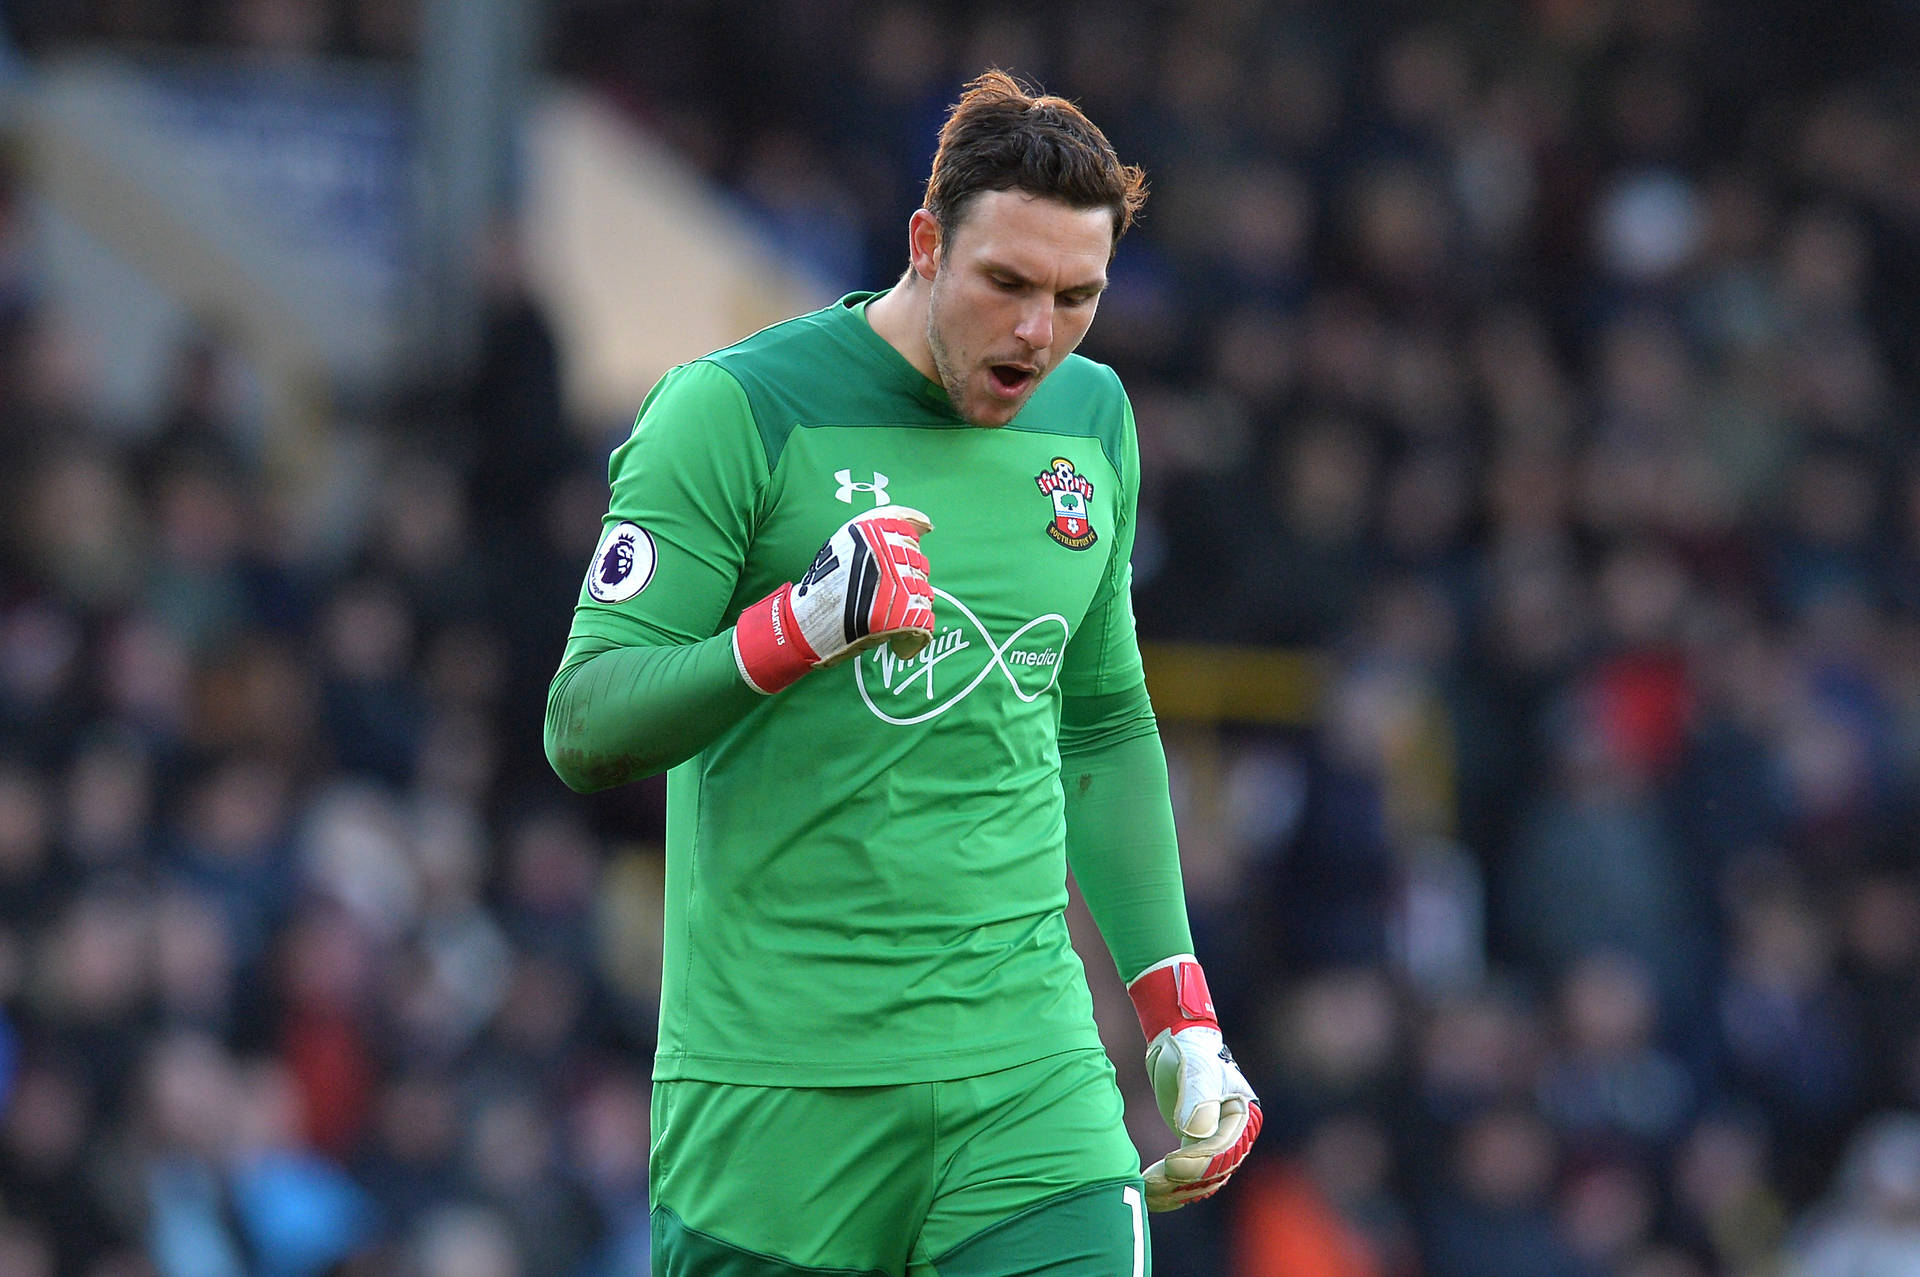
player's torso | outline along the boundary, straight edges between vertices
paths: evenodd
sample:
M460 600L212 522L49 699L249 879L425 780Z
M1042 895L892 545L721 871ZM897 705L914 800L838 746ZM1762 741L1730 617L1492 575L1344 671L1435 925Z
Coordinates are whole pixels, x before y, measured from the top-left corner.
M794 430L775 465L741 590L751 600L802 574L825 537L852 516L886 502L914 506L935 526L923 540L935 592L936 637L921 655L902 661L883 645L852 662L813 673L771 699L702 756L697 800L686 788L688 872L686 1028L668 1021L662 1048L685 1049L689 1059L664 1066L742 1079L870 1084L883 1076L947 1076L993 1069L1091 1038L1081 971L1067 947L1057 697L1063 662L1101 583L1112 539L1114 472L1095 441L1028 432L820 425ZM843 1058L815 1059L823 1025ZM1064 515L1040 479L1071 489Z
M767 445L767 475L733 606L740 607L803 575L823 541L849 518L884 504L910 505L929 515L934 529L923 538L934 596L935 635L925 651L904 661L884 645L842 665L810 674L747 717L703 754L699 832L715 890L741 892L805 930L809 899L829 898L868 908L897 936L916 935L936 950L988 923L1041 914L1064 900L1063 815L1058 773L1059 684L1077 637L1113 561L1116 522L1125 506L1113 453L1123 445L1124 403L1109 373L1077 360L1044 385L1013 425L995 430L967 426L946 412L938 390L890 353L854 342L784 362L778 383L744 369ZM863 341L872 336L856 314L851 332Z
M1042 703L1057 681L1068 641L1078 630L1107 568L1118 495L1114 469L1095 438L1030 430L819 424L793 430L772 470L768 506L747 561L741 603L799 576L827 536L848 518L886 503L913 506L929 515L935 529L923 538L935 594L936 638L920 656L901 661L885 646L858 660L847 683L846 710L877 725L904 728L983 708L1000 715Z
M964 425L945 410L944 396L874 336L859 313L833 308L722 357L750 401L767 465L731 611L801 577L828 535L852 517L886 503L917 507L935 526L923 540L935 596L935 639L921 655L902 661L884 647L806 677L762 704L674 774L669 791L669 935L660 1074L865 1085L890 1077L945 1076L1006 1066L1093 1037L1083 980L1064 929L1064 817L1057 744L1060 680L1085 649L1068 650L1105 588L1126 500L1119 487L1127 410L1112 373L1078 360L1056 371L1014 425L993 431Z

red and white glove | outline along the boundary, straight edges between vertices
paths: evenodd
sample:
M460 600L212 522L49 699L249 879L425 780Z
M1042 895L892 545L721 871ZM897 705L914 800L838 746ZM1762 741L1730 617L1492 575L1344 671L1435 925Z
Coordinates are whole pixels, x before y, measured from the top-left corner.
M769 695L785 688L810 670L838 663L886 640L903 660L918 654L931 640L934 622L927 560L917 540L933 528L926 514L907 507L889 504L849 520L831 535L799 582L784 585L742 611L734 631L734 653L741 676L753 690Z
M1138 974L1127 986L1148 1042L1145 1063L1162 1115L1181 1140L1180 1147L1144 1171L1146 1202L1149 1211L1169 1211L1214 1194L1244 1159L1263 1125L1259 1100L1225 1046L1202 969L1191 954L1168 958Z

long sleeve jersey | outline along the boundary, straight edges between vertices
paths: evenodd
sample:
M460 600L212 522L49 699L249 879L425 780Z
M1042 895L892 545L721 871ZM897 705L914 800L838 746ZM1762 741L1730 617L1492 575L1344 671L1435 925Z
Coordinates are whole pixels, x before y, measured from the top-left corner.
M1005 428L974 428L956 417L945 394L873 331L860 293L670 372L648 397L634 431L610 461L611 501L548 705L548 753L569 784L591 789L670 767L663 985L655 1076L778 1085L871 1085L963 1077L1098 1043L1085 981L1063 918L1068 853L1123 975L1190 947L1162 755L1145 691L1128 592L1139 472L1131 409L1112 370L1071 355ZM829 533L855 514L892 502L926 511L936 634L920 655L901 660L885 645L762 699L734 671L729 630L743 607L802 574Z

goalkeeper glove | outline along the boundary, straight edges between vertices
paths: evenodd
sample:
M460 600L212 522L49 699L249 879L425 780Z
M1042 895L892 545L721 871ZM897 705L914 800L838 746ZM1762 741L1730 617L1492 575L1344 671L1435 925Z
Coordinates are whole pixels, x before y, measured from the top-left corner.
M1148 1042L1145 1064L1163 1117L1181 1140L1180 1147L1144 1171L1147 1208L1151 1211L1168 1211L1216 1193L1246 1156L1262 1125L1260 1102L1224 1044L1202 969L1192 954L1170 957L1136 976L1127 986Z
M903 660L918 654L931 639L934 621L927 559L918 546L918 538L933 528L926 514L904 506L887 505L849 520L831 535L798 583L784 585L742 611L733 633L734 654L741 676L754 690L769 695L784 688L812 669L833 665L885 640Z

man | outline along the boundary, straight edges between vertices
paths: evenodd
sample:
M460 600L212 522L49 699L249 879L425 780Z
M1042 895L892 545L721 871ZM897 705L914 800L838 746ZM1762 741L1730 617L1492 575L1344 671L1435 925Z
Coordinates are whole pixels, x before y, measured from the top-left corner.
M888 293L855 295L668 373L611 461L612 501L548 703L547 755L570 786L594 790L669 768L667 915L651 1170L656 1273L1145 1277L1147 1209L1170 1209L1216 1191L1258 1134L1259 1105L1224 1047L1188 931L1162 750L1142 677L1128 594L1139 468L1130 407L1111 370L1071 354L1091 324L1114 249L1144 197L1144 182L1075 107L991 72L972 82L945 124L923 207L909 221L910 268ZM1182 1145L1141 1176L1063 917L1068 861L1140 1011L1157 1096Z

